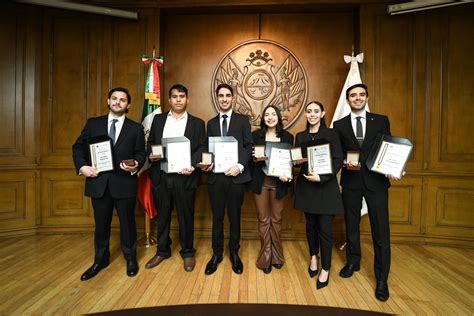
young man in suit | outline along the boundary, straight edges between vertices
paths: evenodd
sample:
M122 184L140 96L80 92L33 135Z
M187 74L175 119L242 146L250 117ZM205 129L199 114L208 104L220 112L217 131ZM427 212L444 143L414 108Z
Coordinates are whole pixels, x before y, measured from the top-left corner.
M192 167L201 161L202 153L206 147L206 140L204 122L200 119L189 114L186 110L189 101L187 87L176 83L169 91L169 103L172 109L168 112L155 115L151 128L147 146L151 162L150 176L153 186L153 195L157 209L158 233L157 254L149 260L145 267L149 269L158 265L171 256L171 246L170 231L171 215L173 207L176 209L179 223L179 236L181 249L180 253L183 259L184 270L188 272L194 271L195 263L195 250L193 246L194 226L194 218L196 190L200 182L200 169ZM190 140L191 148L191 166L178 173L167 173L161 170L161 159L154 158L151 154L151 146L162 144L162 138L177 137L184 136Z
M356 84L346 89L346 98L351 110L350 114L334 123L334 128L339 134L345 158L348 151L359 151L360 170L355 170L345 161L346 168L342 169L340 183L342 187L342 194L345 212L346 236L347 240L346 257L347 263L340 272L340 277L347 278L352 276L355 271L359 271L361 258L360 235L360 221L362 201L363 196L367 203L375 254L374 267L377 284L375 294L376 298L384 302L390 297L387 283L390 267L391 256L390 249L390 237L388 207L388 190L390 186L390 179L397 179L391 175L386 176L369 170L366 165L366 161L372 148L382 134L390 135L390 125L387 116L377 114L366 111L366 105L369 98L366 84Z
M144 136L142 125L131 120L126 117L131 101L131 96L126 88L115 88L109 91L107 102L109 110L108 115L90 118L72 148L75 167L78 174L86 177L85 195L91 197L92 205L94 210L95 228L94 244L95 248L95 256L93 265L82 274L81 280L85 281L95 276L102 269L108 266L110 257L109 244L112 217L114 208L116 208L120 223L120 237L123 253L126 260L126 271L128 276L133 277L138 273L138 266L136 256L137 243L136 238L135 207L137 187L137 178L136 173L144 163L146 158ZM98 173L96 169L91 166L91 158L89 150L89 141L95 137L106 137L107 135L111 138L113 145L113 160L114 167L113 171Z
M240 230L241 208L243 202L245 189L245 184L251 180L250 171L248 165L251 158L253 143L251 132L250 124L247 117L232 111L233 91L231 87L227 84L221 84L216 88L216 92L219 108L219 114L208 122L207 127L207 137L220 136L233 136L238 142L238 163L228 169L223 173L218 173L210 172L208 178L208 191L212 209L213 216L212 235L212 241L213 255L207 265L205 270L205 274L209 275L214 273L217 269L219 263L223 260L224 240L223 222L226 208L230 224L230 232L229 243L230 259L233 271L237 274L243 273L243 265L238 253L240 246Z

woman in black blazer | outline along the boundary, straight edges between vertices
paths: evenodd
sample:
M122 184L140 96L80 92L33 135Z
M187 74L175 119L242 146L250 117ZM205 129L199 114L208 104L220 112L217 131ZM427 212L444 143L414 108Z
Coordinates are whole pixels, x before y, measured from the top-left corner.
M288 192L289 183L291 179L290 175L280 176L279 178L266 176L262 169L266 163L265 161L254 161L252 165L252 180L249 185L249 189L254 193L255 204L258 212L259 228L259 232L261 243L261 249L256 262L257 268L262 269L266 274L271 272L272 266L280 270L284 263L283 251L280 239L281 224L284 198ZM276 106L270 105L263 110L260 129L252 133L254 145L264 145L268 142L276 142L287 143L292 146L294 138L293 135L284 130L280 111Z
M329 143L332 159L332 174L320 175L316 173L308 173L308 162L303 163L296 184L294 203L294 208L305 212L306 222L306 231L311 260L308 270L311 277L316 276L318 271L318 253L321 249L321 271L317 281L317 289L327 286L329 281L329 271L331 266L332 244L332 222L335 214L343 213L343 205L336 176L342 165L343 157L341 145L337 132L326 127L324 119L325 114L323 105L316 100L306 104L305 111L307 122L306 130L296 134L296 147L301 146L303 150L312 145Z

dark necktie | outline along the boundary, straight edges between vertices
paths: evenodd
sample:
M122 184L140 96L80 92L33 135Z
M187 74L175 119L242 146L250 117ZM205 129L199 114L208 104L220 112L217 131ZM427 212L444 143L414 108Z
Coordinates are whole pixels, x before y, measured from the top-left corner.
M363 132L361 120L362 117L358 116L359 117L356 117L357 122L356 123L356 137L358 142L360 146L362 146L363 140Z
M225 114L223 115L222 116L223 120L222 125L222 136L227 136L228 129L227 124L227 117L229 117Z
M116 125L115 125L118 120L117 119L113 119L112 122L109 132L109 136L112 140L114 145L115 145L116 129Z

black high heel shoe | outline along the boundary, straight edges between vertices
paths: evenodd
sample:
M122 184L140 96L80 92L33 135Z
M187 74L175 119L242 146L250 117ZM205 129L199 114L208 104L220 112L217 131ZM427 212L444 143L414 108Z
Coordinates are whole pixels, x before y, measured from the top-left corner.
M309 275L311 278L315 277L318 273L318 269L316 266L316 270L312 270L311 267L311 262L308 268L308 271ZM318 265L319 258L320 257L316 256L317 262Z
M311 270L311 269L310 265L308 268L308 272L311 278L315 277L318 273L318 269L314 270Z
M320 282L318 277L317 281L317 285L316 283L317 289L321 289L327 286L329 282L329 270L328 273L327 280L324 282Z

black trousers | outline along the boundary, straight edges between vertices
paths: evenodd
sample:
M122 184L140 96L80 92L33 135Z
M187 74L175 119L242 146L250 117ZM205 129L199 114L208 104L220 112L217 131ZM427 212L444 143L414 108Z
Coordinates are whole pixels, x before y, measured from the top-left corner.
M390 234L388 210L388 189L373 192L364 186L360 189L348 189L343 187L342 194L345 211L346 235L347 240L346 253L347 263L352 264L359 265L361 258L360 235L360 213L362 202L362 197L364 197L367 203L374 249L374 270L377 281L387 281L389 273L391 261L390 238Z
M224 220L225 210L227 207L227 214L230 225L229 248L230 252L237 253L240 247L240 230L241 208L244 198L245 184L234 184L231 177L221 174L217 174L216 181L212 184L208 184L208 191L213 215L212 238L212 246L214 254L219 256L223 254L224 246Z
M91 198L92 204L94 210L95 226L95 235L94 239L95 253L95 257L94 262L99 264L108 262L110 257L109 245L113 212L115 207L119 218L120 226L120 237L122 250L126 260L136 260L137 237L135 217L135 206L136 198L117 199L112 197L107 187L103 197L99 198Z
M306 224L306 234L309 248L310 256L317 255L321 250L321 265L324 270L329 271L331 266L333 239L332 226L334 215L324 214L313 214L305 212Z
M194 221L195 203L196 189L186 189L185 184L188 176L177 174L169 174L163 173L161 177L161 182L159 186L153 187L153 194L157 212L158 229L157 238L158 242L157 249L157 255L165 257L171 256L171 245L172 241L170 237L170 230L173 208L176 209L179 225L180 254L183 258L195 256L195 250L193 246L194 238Z

